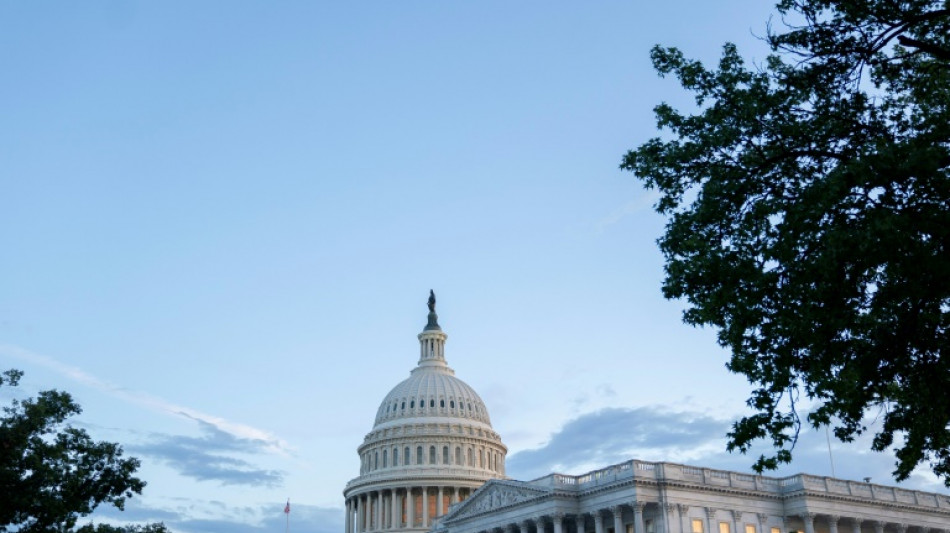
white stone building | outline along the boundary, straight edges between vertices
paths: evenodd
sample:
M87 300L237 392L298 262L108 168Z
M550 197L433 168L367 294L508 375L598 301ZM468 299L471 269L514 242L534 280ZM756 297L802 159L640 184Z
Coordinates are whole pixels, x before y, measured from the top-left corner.
M420 335L419 365L382 400L372 429L358 449L361 460L361 473L345 487L346 508L345 533L386 533L433 531L438 533L950 533L950 498L944 495L805 474L776 478L662 462L630 461L578 476L552 474L533 481L514 481L505 477L506 446L492 429L487 409L479 396L446 365L444 354L445 335L438 324L431 295L428 324Z
M420 353L418 364L407 379L396 385L383 400L378 410L373 428L358 449L361 460L360 475L348 483L344 491L346 501L345 533L361 533L369 531L412 532L428 531L437 518L445 514L450 505L460 502L490 479L506 477L504 467L507 450L499 435L493 431L488 412L482 400L470 386L454 376L454 371L446 364L444 347L447 336L437 323L434 295L430 295L428 323L419 335Z

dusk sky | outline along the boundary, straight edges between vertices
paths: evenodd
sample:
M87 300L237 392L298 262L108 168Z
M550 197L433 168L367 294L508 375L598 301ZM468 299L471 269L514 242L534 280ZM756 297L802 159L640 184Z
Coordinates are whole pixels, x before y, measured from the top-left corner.
M292 533L341 533L344 484L360 472L356 448L370 429L380 400L415 367L429 289L435 289L449 366L481 395L508 450L508 476L526 480L555 471L574 474L636 457L747 471L755 457L728 455L724 444L730 421L744 413L750 384L725 369L727 354L715 344L715 332L681 324L682 303L661 298L662 259L655 242L665 223L651 208L656 197L618 167L625 152L657 134L651 108L663 100L687 108L692 98L651 69L648 50L656 43L680 47L690 57L715 62L725 41L735 42L749 61L762 61L771 2L747 0L639 2L615 1L136 2L118 0L93 2L0 2L0 328L0 367L26 371L19 390L0 389L0 402L55 387L72 393L85 410L75 421L98 439L114 440L143 462L139 474L149 484L122 514L104 508L97 520L163 521L175 532L259 533L284 530L284 502L290 497ZM869 452L867 439L832 446L837 477L891 484L892 456ZM832 473L823 429L803 435L794 464L774 475ZM947 493L930 473L918 471L903 487Z

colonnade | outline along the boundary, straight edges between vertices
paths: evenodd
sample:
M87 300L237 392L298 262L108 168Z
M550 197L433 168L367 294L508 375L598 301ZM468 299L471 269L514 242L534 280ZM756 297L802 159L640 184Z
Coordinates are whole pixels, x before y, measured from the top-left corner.
M459 502L470 496L474 489L467 487L443 486L407 486L366 491L348 498L346 502L345 533L361 533L378 531L420 528L429 529L436 519L444 515L448 510L449 506Z
M679 504L636 501L630 503L576 514L552 513L501 525L490 519L485 520L487 528L473 533L626 533L632 529L632 533L795 533L802 526L804 533L950 533L950 527L936 527L910 523L885 521L854 516L843 516L814 513L805 513L792 516L782 516ZM645 516L655 523L647 530ZM643 512L648 504L650 513Z

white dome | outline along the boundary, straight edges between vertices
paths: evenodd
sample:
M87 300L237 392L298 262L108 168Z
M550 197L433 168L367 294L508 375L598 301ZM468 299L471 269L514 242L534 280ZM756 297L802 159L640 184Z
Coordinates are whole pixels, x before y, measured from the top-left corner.
M418 367L412 371L410 377L396 385L382 401L375 420L374 430L397 424L406 424L411 419L421 419L414 422L427 422L433 419L462 419L469 424L474 421L480 422L490 427L491 423L487 409L479 396L468 384L454 376L454 372L447 367Z

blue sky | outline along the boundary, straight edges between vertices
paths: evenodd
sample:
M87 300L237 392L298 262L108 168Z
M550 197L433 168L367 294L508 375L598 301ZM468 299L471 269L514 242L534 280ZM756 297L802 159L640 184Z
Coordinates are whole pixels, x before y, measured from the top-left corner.
M481 394L509 450L509 475L525 479L554 470L573 473L634 457L747 470L752 458L724 454L723 434L732 418L743 413L748 384L727 372L713 333L680 324L681 304L661 298L662 261L655 244L664 223L650 208L654 197L617 167L624 152L656 134L651 110L660 100L687 107L690 97L651 70L647 51L655 43L681 47L689 56L714 61L724 41L735 41L748 58L761 60L769 3L749 0L641 2L121 2L7 2L0 4L0 234L0 366L26 370L19 395L56 387L72 392L85 409L77 423L142 459L146 491L121 514L104 510L102 520L164 521L178 532L263 532L283 526L283 502L292 499L291 530L323 533L342 529L342 486L359 472L356 448L371 427L378 403L414 367L428 289L435 289L451 367ZM833 446L838 476L887 482L892 460L859 444ZM831 473L822 432L805 435L791 472ZM942 490L922 472L906 486Z

